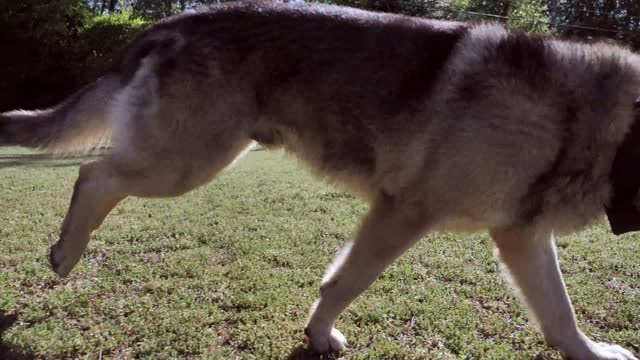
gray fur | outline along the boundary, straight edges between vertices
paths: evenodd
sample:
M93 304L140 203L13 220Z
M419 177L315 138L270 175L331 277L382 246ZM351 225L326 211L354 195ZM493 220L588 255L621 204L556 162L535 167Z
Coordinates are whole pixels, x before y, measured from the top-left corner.
M113 73L57 107L40 112L9 112L0 116L0 143L66 149L86 138L91 129L110 130L114 149L104 160L82 167L61 238L52 251L53 270L65 276L79 260L92 232L117 202L129 195L151 197L179 195L211 180L254 140L269 148L282 147L303 161L316 174L364 197L373 205L352 246L347 247L323 281L322 295L305 330L315 350L324 351L344 348L344 337L331 325L341 310L391 262L427 231L489 229L548 340L571 356L593 359L635 358L624 350L591 342L579 331L559 273L551 234L576 230L599 218L612 197L610 174L615 153L637 115L633 104L640 94L640 58L623 47L600 43L584 44L513 32L497 24L469 25L366 12L333 6L255 4L218 5L169 19L147 30L131 45ZM528 275L538 270L525 267L547 264L540 282ZM548 291L547 298L539 298L540 291Z

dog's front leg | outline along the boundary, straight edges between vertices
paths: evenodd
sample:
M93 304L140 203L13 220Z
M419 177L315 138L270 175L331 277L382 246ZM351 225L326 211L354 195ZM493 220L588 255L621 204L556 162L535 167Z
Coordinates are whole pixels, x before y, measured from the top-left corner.
M554 240L552 232L539 232L531 229L511 228L490 232L498 247L501 259L507 267L517 286L521 289L524 299L538 322L548 344L559 349L570 359L591 360L613 359L620 360L637 360L632 353L619 346L593 342L589 339L578 329L573 309L564 284L557 259Z
M343 350L346 344L346 340L339 331L333 328L333 324L338 315L381 274L388 265L419 239L430 223L428 214L422 206L403 202L400 197L382 195L375 201L363 222L353 243L346 246L338 255L324 277L320 289L321 297L314 305L310 319L305 329L306 334L313 350L322 353Z

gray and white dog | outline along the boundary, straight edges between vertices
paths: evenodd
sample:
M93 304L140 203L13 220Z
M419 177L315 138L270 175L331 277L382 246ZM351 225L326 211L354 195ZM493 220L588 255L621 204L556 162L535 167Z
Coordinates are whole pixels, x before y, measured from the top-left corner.
M41 111L13 111L0 115L0 144L29 146L62 153L88 147L110 137L113 150L100 160L82 165L59 241L52 248L50 261L55 272L65 277L81 258L91 235L115 205L127 196L150 197L178 196L207 183L256 141L268 148L284 148L307 164L314 173L364 197L371 205L352 243L342 250L325 276L305 331L312 348L320 353L344 349L347 341L332 325L340 313L379 276L387 266L429 231L489 229L504 262L548 343L575 359L637 359L632 353L618 346L593 342L580 331L558 265L553 235L581 229L607 212L615 233L639 229L640 218L634 201L640 184L640 125L636 100L640 95L640 57L625 48L605 43L582 44L513 32L500 25L445 22L368 12L333 6L252 3L215 6L165 20L145 31L128 48L112 71L57 106Z

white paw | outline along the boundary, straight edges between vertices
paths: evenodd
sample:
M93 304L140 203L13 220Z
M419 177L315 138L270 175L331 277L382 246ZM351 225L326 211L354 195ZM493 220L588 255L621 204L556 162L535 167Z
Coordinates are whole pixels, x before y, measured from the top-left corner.
M347 344L346 338L341 334L342 333L333 327L329 333L314 332L308 328L304 330L308 340L308 346L314 351L321 354L338 352L344 350Z
M614 345L603 343L592 343L591 345L594 355L593 359L602 360L639 360L631 352L625 349L618 345Z
M569 359L584 360L638 360L638 358L631 352L618 345L614 345L603 343L596 343L587 338L584 334L580 334L577 339L565 345L561 349Z

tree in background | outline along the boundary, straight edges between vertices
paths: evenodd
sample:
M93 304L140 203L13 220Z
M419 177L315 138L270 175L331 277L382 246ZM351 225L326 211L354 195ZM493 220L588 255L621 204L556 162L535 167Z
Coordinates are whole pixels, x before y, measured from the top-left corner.
M606 37L618 40L631 45L636 49L640 49L640 1L634 0L593 0L587 1L579 0L557 0L557 6L556 10L558 18L557 32L583 38L591 38Z
M157 20L169 16L178 12L186 10L187 5L192 5L194 1L184 0L177 1L171 0L141 0L133 1L129 0L128 2L132 7L134 15L150 20Z
M89 10L84 0L63 0L51 1L29 0L18 1L2 0L0 4L0 54L0 68L2 72L0 84L0 107L6 109L12 106L44 105L55 99L61 90L69 88L68 81L73 86L78 86L77 77L71 64L75 59L75 54L69 51L75 44L89 16Z
M512 27L524 30L529 32L544 33L550 33L550 23L548 15L548 8L546 2L537 0L448 0L446 4L450 5L450 10L454 15L448 17L463 21L478 20L490 20L504 22L508 23Z
M449 0L446 2L455 9L466 11L504 16L508 15L512 1L506 0ZM459 17L465 18L464 13ZM468 17L469 21L472 17ZM468 16L474 16L472 15L465 15Z
M520 0L513 2L508 15L509 19L508 22L510 26L530 32L543 33L550 33L551 29L548 9L545 3L538 1Z
M115 62L125 44L126 44L140 31L150 24L150 22L139 17L134 16L132 7L123 3L119 11L107 12L101 15L90 16L85 22L84 26L80 32L78 41L73 50L78 54L78 58L82 60L82 64L78 64L79 68L78 77L83 84L91 81L98 77L110 66Z

